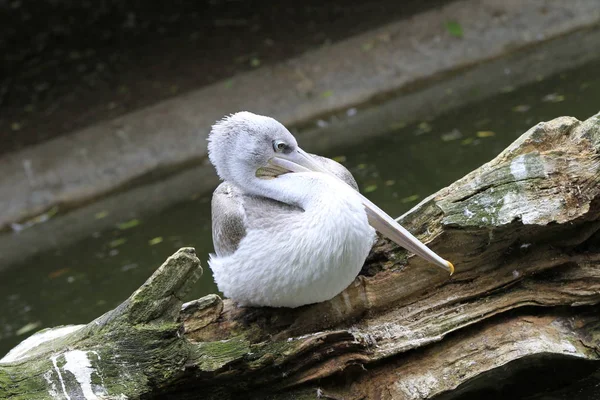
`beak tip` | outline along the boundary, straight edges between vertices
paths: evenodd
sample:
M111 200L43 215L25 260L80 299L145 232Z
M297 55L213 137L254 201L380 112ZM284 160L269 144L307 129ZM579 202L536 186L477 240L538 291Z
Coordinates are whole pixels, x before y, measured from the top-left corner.
M448 270L450 274L450 276L453 275L453 274L455 270L454 265L450 262L446 260L446 262L448 266Z

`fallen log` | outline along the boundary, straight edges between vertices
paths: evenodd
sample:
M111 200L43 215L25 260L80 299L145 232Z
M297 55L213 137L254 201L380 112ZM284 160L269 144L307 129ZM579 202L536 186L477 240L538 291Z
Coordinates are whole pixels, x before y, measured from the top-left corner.
M567 116L534 126L492 161L426 199L401 218L401 223L437 252L456 264L456 272L451 278L382 238L377 242L360 276L342 293L330 301L294 309L242 308L213 294L182 305L182 298L203 272L192 248L181 249L168 259L143 286L118 307L86 325L45 330L29 338L0 361L0 399L242 398L424 399L459 390L476 377L499 369L516 360L543 355L558 358L600 360L600 113L583 122Z

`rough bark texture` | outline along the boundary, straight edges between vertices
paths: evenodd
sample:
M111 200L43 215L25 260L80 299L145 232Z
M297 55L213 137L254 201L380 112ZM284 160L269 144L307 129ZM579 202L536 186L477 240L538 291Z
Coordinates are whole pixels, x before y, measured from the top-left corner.
M534 126L494 160L420 203L402 218L402 224L455 264L457 271L452 278L385 240L378 241L361 274L350 287L331 301L291 310L240 308L213 295L182 305L180 299L201 274L201 266L192 249L182 249L167 260L148 282L119 307L85 326L62 331L63 335L34 346L30 342L61 331L47 331L30 338L29 350L20 354L18 348L0 363L0 398L22 399L67 398L234 398L246 397L284 399L290 398L397 399L425 399L462 390L459 385L517 360L538 355L596 360L600 359L600 228L600 114L582 122L568 116Z

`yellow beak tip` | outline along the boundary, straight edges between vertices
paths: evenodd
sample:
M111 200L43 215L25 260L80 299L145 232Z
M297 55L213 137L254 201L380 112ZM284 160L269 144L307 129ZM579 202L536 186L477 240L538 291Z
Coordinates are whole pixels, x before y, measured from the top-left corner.
M454 265L450 262L446 260L446 262L447 262L450 274L450 276L453 275L453 274L455 270Z

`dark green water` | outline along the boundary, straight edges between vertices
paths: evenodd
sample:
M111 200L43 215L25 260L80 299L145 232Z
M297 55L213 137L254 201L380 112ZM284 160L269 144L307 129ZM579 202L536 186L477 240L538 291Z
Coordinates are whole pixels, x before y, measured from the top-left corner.
M401 121L388 121L371 129L373 133L386 132L383 136L356 146L338 149L325 155L338 158L352 171L365 194L393 216L406 211L424 197L449 184L496 155L521 134L538 122L566 114L584 119L600 111L600 63L598 62L513 91L509 88L486 100L421 122L406 125ZM131 221L113 229L96 233L72 246L53 250L6 269L0 276L0 356L38 329L64 324L86 323L119 304L144 282L166 257L182 246L194 246L203 263L205 274L189 297L194 298L217 291L205 262L212 249L210 226L210 196L197 196L153 216ZM303 147L310 150L310 143L301 143Z

